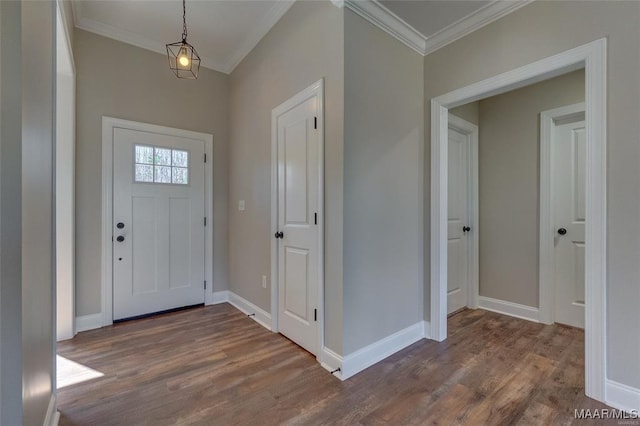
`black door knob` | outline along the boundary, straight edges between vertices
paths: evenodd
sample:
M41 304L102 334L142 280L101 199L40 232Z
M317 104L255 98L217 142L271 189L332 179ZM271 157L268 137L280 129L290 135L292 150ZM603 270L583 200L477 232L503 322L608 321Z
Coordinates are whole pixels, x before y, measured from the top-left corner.
M465 233L470 231L472 229L468 226L463 226L463 232L465 232Z
M125 227L124 223L120 222L118 223L117 223L116 227L119 229L123 229Z
M277 238L281 239L285 236L284 235L282 231L278 232L275 233L275 238Z
M557 231L559 235L565 235L567 232L568 231L564 228L559 228Z
M115 239L119 242L123 242L125 239L125 237L121 235L119 236Z

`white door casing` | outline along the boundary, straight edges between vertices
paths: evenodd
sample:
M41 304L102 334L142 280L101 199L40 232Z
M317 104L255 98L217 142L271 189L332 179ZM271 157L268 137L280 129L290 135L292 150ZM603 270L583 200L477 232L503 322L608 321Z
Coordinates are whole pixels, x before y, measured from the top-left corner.
M503 93L582 68L585 69L586 100L585 104L586 136L586 180L585 273L585 392L587 396L605 403L606 369L606 262L607 258L606 235L606 88L607 40L603 38L528 64L431 99L431 167L430 216L430 312L431 338L440 342L447 338L447 199L448 109ZM541 197L541 220L546 215L550 218L550 208L544 205Z
M113 286L114 320L132 317L176 308L204 303L204 219L205 215L204 198L204 141L126 129L114 129L114 179L113 230L114 239ZM169 183L138 181L137 167L151 171L151 178L161 178L160 171L167 171ZM187 184L179 184L171 179L183 178L187 172ZM183 167L172 167L172 156L175 162L179 157ZM161 153L169 154L161 162ZM153 158L159 164L153 165Z
M322 179L323 161L322 104L323 84L321 80L272 110L274 176L272 196L272 228L273 232L272 261L272 304L273 330L278 331L320 359L323 345L322 330L323 307L322 300L323 286Z
M75 69L71 46L64 21L63 11L59 2L57 2L56 57L56 160L56 201L56 325L57 341L71 339L75 334L75 186Z
M450 114L449 118L448 139L448 228L447 247L448 254L447 311L448 315L467 306L477 307L477 284L478 280L477 243L478 228L477 213L477 139L478 131L477 126Z
M204 201L200 216L200 232L204 241L204 279L206 283L206 290L202 291L205 282L200 282L200 292L204 292L204 303L209 304L214 302L213 291L213 228L212 224L213 174L212 162L213 136L208 134L113 118L104 116L102 120L102 276L101 284L102 290L102 326L112 325L114 317L113 307L114 293L114 262L119 262L114 249L118 235L117 221L114 216L114 201L115 163L114 136L124 130L130 130L154 139L154 135L166 141L172 140L171 146L175 148L175 141L183 140L194 142L198 145L199 154L195 157L190 157L190 161L204 161L202 150L206 155L206 161L202 173ZM133 180L134 167L132 163L128 172ZM174 201L173 209L176 214L179 202ZM126 225L123 229L131 232L133 228ZM141 144L152 145L151 140ZM207 218L207 226L203 226L205 217ZM143 139L136 139L136 143L140 143ZM131 241L125 236L126 243ZM202 303L201 297L197 303ZM153 186L157 184L145 184Z

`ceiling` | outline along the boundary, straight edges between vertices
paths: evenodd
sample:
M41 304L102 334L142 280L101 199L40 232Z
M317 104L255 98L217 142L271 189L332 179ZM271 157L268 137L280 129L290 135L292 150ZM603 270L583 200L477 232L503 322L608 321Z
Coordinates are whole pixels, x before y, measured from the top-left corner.
M421 54L425 55L526 3L531 0L330 0L337 5L344 5L396 37ZM202 60L202 66L229 74L257 44L289 9L295 0L187 0L188 40L197 50ZM165 44L180 41L182 30L182 0L72 0L75 27L166 55Z
M243 59L286 12L294 2L289 0L190 0L186 2L188 33L188 40L197 50L202 60L202 66L229 74L237 64ZM73 0L74 19L76 27L160 53L166 53L165 44L180 41L182 32L182 0Z
M420 33L427 39L452 24L479 10L491 2L484 0L382 0L380 3Z

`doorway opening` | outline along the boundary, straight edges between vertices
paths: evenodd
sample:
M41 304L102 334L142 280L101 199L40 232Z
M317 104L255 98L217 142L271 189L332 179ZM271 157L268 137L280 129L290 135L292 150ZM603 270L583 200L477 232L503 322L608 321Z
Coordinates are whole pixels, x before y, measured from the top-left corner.
M431 335L433 339L441 341L447 338L447 326L449 259L448 253L449 159L449 110L471 102L484 99L581 69L585 69L585 161L584 165L585 181L585 248L584 261L585 287L585 389L588 396L603 401L606 378L605 350L606 308L606 249L605 194L606 134L605 130L606 104L605 86L606 40L602 39L449 93L431 100L431 130L432 134L431 177ZM516 304L512 308L517 310L525 305ZM484 229L478 229L482 242ZM517 204L511 210L517 213Z

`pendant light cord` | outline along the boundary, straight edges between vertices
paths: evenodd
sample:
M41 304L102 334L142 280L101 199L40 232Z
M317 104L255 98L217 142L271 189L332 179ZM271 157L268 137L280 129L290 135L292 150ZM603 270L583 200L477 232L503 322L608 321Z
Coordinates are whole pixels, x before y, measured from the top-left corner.
M183 42L186 42L187 36L186 14L186 0L183 0L183 31L182 36Z

